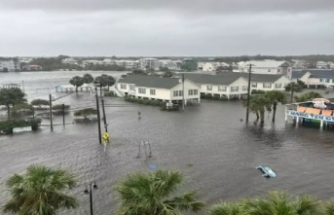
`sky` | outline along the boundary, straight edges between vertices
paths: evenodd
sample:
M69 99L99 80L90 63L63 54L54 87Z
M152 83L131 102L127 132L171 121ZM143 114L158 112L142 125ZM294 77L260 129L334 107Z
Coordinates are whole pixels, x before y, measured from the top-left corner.
M55 56L60 54L74 56L214 56L263 55L296 55L319 54L334 54L334 0L0 0L0 56Z

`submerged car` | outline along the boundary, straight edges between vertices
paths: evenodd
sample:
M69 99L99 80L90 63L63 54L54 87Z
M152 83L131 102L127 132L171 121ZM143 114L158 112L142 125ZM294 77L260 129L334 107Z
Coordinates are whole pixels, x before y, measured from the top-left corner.
M276 173L270 168L268 167L264 167L260 165L261 166L255 167L262 172L264 177L268 178L272 178L276 177Z

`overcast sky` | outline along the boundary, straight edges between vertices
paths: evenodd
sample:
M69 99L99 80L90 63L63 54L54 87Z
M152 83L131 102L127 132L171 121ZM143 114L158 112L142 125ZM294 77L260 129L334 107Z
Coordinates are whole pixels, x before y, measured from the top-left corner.
M52 56L61 54L80 56L221 56L268 54L275 55L334 54L334 0L0 0L0 56Z

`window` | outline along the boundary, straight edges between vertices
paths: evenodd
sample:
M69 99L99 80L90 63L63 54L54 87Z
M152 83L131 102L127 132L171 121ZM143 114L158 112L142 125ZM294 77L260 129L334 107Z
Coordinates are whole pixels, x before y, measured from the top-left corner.
M330 79L327 79L326 82L329 83L330 81Z
M233 87L231 87L231 92L238 92L239 91L239 87L237 86Z
M195 95L194 92L196 90L191 89L188 91L188 95Z
M155 95L155 89L150 89L150 95Z
M120 87L122 89L126 89L126 84L121 84Z
M280 83L276 83L275 86L275 88L282 88L282 84Z
M272 84L268 83L263 83L263 88L271 88L272 86Z
M212 91L212 85L207 85L207 89L208 91Z
M242 86L242 91L247 91L248 90L248 86Z
M226 90L226 86L218 86L218 91L221 92L225 92Z
M196 89L194 89L194 95L198 95L198 90Z
M146 88L139 88L138 91L139 94L146 94Z
M181 90L176 90L174 91L173 92L173 97L179 97L183 96L183 91Z
M323 79L320 79L320 82L323 82Z
M255 88L257 88L257 83L252 83L252 87Z
M130 85L130 90L135 90L135 89L134 85Z
M271 72L270 68L269 70L268 68L268 72Z

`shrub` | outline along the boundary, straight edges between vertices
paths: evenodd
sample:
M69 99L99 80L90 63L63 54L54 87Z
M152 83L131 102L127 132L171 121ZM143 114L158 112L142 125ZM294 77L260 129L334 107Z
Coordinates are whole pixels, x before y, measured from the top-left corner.
M42 120L38 118L37 119L31 120L27 120L9 121L4 121L0 122L0 131L2 131L6 134L12 134L13 132L13 128L20 127L26 127L31 126L32 130L37 130Z
M116 97L117 96L114 92L110 91L106 91L104 94L104 96L109 97Z
M25 110L32 112L33 110L33 109L32 105L25 103L20 103L22 104L17 104L13 106L12 111L15 112Z
M96 114L97 114L97 110L93 108L87 108L85 109L81 109L74 112L74 116L82 116L86 117L87 115Z
M58 105L53 105L52 108L54 110L63 110L63 105L61 104L56 104ZM64 109L67 110L70 108L70 105L65 105Z
M262 90L252 90L251 94L253 95L258 94L263 94L266 92Z
M31 105L36 106L45 105L49 105L49 101L47 100L40 99L36 99L32 101L31 100Z
M221 101L228 101L228 98L224 96L219 99Z
M215 94L213 97L214 100L220 100L220 95L219 94Z
M204 97L206 97L206 99L212 99L213 98L212 94L208 94Z

